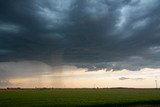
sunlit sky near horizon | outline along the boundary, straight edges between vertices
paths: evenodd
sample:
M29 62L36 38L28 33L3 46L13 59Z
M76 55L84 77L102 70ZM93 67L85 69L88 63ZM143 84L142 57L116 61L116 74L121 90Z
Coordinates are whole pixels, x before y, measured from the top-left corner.
M154 69L146 68L142 69L139 71L131 71L124 69L125 70L115 71L106 71L106 69L99 70L97 71L87 72L86 73L87 69L84 69L78 68L74 66L61 66L53 69L51 69L55 71L49 71L49 70L38 75L31 76L27 77L25 75L21 77L13 77L6 81L1 80L1 86L0 88L12 87L14 88L18 87L25 88L44 88L42 87L49 88L110 88L117 87L136 88L159 88L160 86L158 83L160 80L160 69ZM157 82L157 87L156 84L156 80Z
M156 88L156 79L158 87L160 87L160 10L160 0L0 0L0 88L13 87L22 87L31 88L35 87L72 88L90 88L97 87L102 88L109 87L122 87L145 88Z

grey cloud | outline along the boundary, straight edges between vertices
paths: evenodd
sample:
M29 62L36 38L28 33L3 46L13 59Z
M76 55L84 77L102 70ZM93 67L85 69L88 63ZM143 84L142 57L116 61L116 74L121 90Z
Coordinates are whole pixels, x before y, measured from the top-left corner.
M133 78L133 80L143 80L145 78Z
M127 79L136 80L143 80L145 78L132 78L124 77L120 77L119 80L129 80Z
M119 80L125 80L130 79L125 77L120 77Z

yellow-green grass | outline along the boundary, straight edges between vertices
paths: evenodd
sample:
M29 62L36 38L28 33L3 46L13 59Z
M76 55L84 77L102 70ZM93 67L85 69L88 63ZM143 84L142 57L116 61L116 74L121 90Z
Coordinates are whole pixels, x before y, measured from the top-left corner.
M47 89L39 90L41 89L37 89L33 90L6 90L0 91L0 107L53 107L58 106L56 107L63 106L69 106L67 107L74 106L123 106L160 106L160 90L156 89Z

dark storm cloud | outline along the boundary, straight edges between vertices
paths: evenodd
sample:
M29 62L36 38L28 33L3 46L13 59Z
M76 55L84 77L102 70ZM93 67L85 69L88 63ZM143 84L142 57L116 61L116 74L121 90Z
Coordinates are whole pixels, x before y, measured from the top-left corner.
M3 62L33 60L43 62L54 66L64 64L66 65L70 64L91 70L105 69L112 70L119 70L123 69L136 70L146 67L159 68L159 64L160 58L159 53L160 41L160 11L160 2L157 0L28 0L30 1L22 0L1 0L0 3L0 61ZM131 61L135 58L139 58L139 62L138 65L136 61Z

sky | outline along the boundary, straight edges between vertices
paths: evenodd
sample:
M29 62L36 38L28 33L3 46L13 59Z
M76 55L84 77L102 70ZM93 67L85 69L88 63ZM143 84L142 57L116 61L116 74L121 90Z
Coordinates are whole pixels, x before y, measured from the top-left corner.
M160 0L0 0L0 87L26 87L30 88L32 87L77 88L82 88L86 87L90 88L97 87L124 87L147 88L155 88L155 80L160 81L160 4Z

